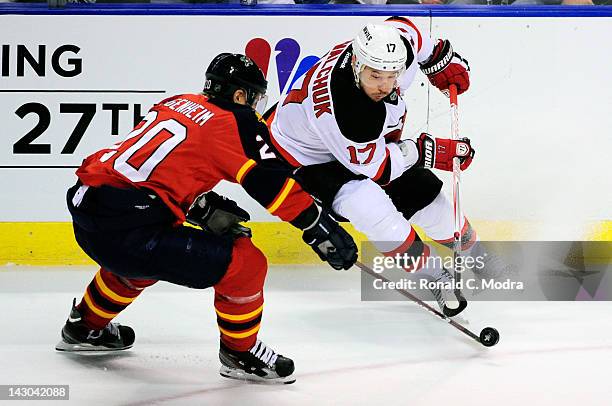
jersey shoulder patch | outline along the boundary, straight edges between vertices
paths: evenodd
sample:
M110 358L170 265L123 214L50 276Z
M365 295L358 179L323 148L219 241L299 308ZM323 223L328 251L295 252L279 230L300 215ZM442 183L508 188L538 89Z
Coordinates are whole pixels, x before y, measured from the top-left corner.
M396 89L383 99L383 102L386 103L396 106L399 104L399 89Z
M256 112L252 108L239 108L232 111L236 119L241 143L244 151L247 157L259 162L266 159L276 159L277 157L270 149L271 142L268 128L264 119Z

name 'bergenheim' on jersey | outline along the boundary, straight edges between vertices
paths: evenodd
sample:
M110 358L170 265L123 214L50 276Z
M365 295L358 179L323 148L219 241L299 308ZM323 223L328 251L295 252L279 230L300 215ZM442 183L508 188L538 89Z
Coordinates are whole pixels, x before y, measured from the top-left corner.
M280 100L271 127L272 141L287 161L296 166L310 165L338 160L353 172L386 183L400 175L405 169L405 159L396 143L390 142L399 140L404 124L406 108L401 92L409 87L421 62L431 53L432 46L430 38L422 38L415 26L404 22L386 21L385 24L394 26L402 38L408 53L405 69L397 80L398 89L379 102L371 100L356 84L352 66L353 48L352 41L344 42L335 46L296 83L291 91Z
M200 104L183 98L178 99L174 99L164 103L164 106L172 110L182 114L186 117L190 119L201 127L210 119L215 115L215 114Z

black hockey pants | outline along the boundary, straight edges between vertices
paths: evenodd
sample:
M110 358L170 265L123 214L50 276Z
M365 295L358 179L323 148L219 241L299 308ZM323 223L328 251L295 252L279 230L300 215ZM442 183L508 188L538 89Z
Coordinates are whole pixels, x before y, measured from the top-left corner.
M387 193L396 207L406 219L410 219L415 213L430 204L440 193L443 183L433 172L427 169L412 167L387 185L381 187ZM354 174L336 160L326 163L301 167L295 171L295 177L305 190L321 201L325 207L330 207L337 193L343 185L352 180L366 179L365 176Z
M67 191L67 205L72 216L75 236L78 243L85 253L106 270L126 278L162 280L189 287L203 289L214 285L223 277L231 261L233 242L231 237L220 237L189 227L174 225L176 218L163 202L155 195L136 189L121 189L105 186L98 188L89 187L76 208L73 203L73 197L82 184L78 183Z

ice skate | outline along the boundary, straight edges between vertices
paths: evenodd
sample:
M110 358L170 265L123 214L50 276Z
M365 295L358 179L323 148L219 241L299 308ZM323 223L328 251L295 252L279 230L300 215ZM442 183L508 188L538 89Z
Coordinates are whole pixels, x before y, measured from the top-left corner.
M231 350L222 343L220 344L219 357L222 365L220 369L220 373L223 377L265 383L277 383L290 384L296 382L293 376L294 368L294 364L292 360L277 353L258 339L254 346L248 351L243 352Z
M55 349L59 351L74 352L99 351L114 351L125 350L131 348L135 339L133 328L115 323L110 323L101 330L92 330L88 328L82 320L82 316L76 307L76 299L74 299L72 308L68 319L61 332L62 340L56 345Z
M514 279L519 275L516 267L506 261L503 257L492 250L487 249L482 242L478 242L472 249L470 252L470 257L482 259L478 265L474 260L474 265L470 267L466 267L466 269L472 272L479 279L492 279L497 280Z

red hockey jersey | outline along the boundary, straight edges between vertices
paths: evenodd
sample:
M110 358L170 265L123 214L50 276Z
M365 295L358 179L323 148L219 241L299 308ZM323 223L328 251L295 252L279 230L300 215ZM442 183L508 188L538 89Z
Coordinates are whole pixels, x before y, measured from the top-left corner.
M82 183L93 187L107 185L123 188L132 187L149 190L161 198L177 217L177 222L184 222L186 213L197 196L212 189L219 181L224 180L241 184L248 193L271 213L286 221L291 221L313 204L312 198L289 176L291 168L280 161L268 147L269 135L265 122L249 107L217 99L211 99L201 94L183 94L166 99L155 105L124 141L97 152L86 158L76 173Z

